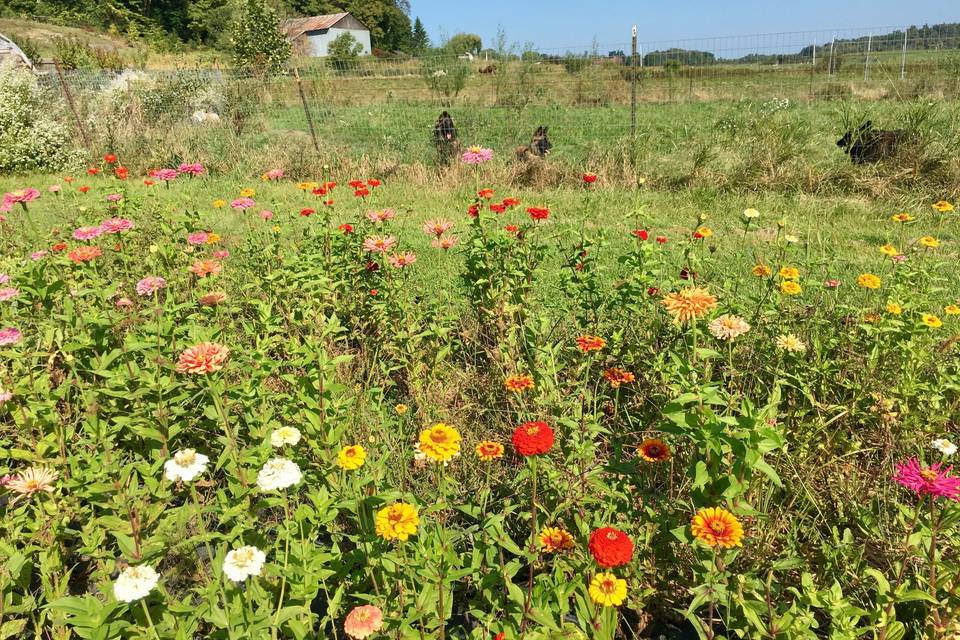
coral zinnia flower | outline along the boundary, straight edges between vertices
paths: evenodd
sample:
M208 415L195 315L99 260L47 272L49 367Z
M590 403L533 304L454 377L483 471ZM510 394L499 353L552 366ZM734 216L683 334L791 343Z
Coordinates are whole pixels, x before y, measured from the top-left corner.
M546 527L539 532L539 540L545 553L550 553L572 549L574 546L574 540L570 533L561 528L553 527Z
M416 255L411 252L395 254L388 257L388 261L392 267L401 269L415 262L416 260Z
M344 630L347 635L358 640L362 640L375 633L381 629L383 625L383 612L377 607L370 605L363 605L354 608L346 617L344 621Z
M918 239L918 244L924 247L929 248L935 248L939 246L939 241L935 238L931 236L924 236Z
M504 453L504 447L501 443L492 441L481 441L476 445L475 450L476 454L480 460L487 462L503 457Z
M778 275L782 278L791 280L795 280L799 278L800 274L798 269L794 267L784 266L779 270Z
M57 471L41 467L31 467L14 476L5 482L5 486L10 490L21 495L14 499L14 502L21 497L29 497L38 492L53 492L54 488L53 484L57 479L59 475Z
M667 460L672 456L671 448L666 443L659 439L654 438L650 438L643 441L638 448L638 456L642 459L648 462L662 462Z
M911 458L906 461L896 465L894 479L899 484L911 490L919 497L927 495L938 497L943 497L960 502L960 478L950 475L952 467L942 469L941 463L936 463L927 467L923 467L916 458Z
M439 219L437 220L431 220L426 222L423 227L423 231L428 235L439 237L441 236L454 226L453 222L443 219Z
M477 193L478 197L488 200L492 198L495 192L492 188L482 188Z
M873 274L867 273L858 275L857 284L861 287L871 289L877 289L881 286L881 281L879 277Z
M512 441L516 450L520 455L527 456L545 454L551 449L554 443L554 433L552 429L545 421L530 421L521 425L514 430L512 437Z
M366 214L367 219L375 224L393 219L396 215L395 210L388 208L383 210L371 211Z
M790 334L783 334L777 337L775 341L776 346L788 352L797 353L805 351L806 347L805 343L792 333Z
M741 524L733 514L720 507L712 507L699 510L692 520L691 531L694 537L711 547L720 546L726 548L737 546L742 546L742 540L744 532Z
M681 324L690 322L705 315L711 310L717 306L717 300L706 288L696 287L688 287L678 292L668 294L662 299L662 303L668 312L674 317L674 321Z
M419 438L420 451L434 462L445 463L459 454L460 449L461 437L457 430L450 426L443 423L438 423L433 426L422 431Z
M609 527L604 527L596 530L591 534L588 545L590 551L598 565L605 568L610 568L624 565L630 562L635 547L627 534L618 529Z
M202 295L198 300L199 304L203 306L215 306L223 302L227 299L226 293L222 291L215 291Z
M532 389L534 386L534 382L532 377L526 374L518 374L507 377L504 384L507 389L516 393L520 393L528 389Z
M605 339L598 336L584 335L576 338L576 343L579 350L584 353L601 350L606 344Z
M942 326L942 322L937 316L930 314L922 314L921 319L923 323L927 326L931 328L939 328Z
M630 383L635 381L635 377L632 373L616 367L612 367L604 371L603 376L609 382L613 388L617 388L622 384Z
M388 506L378 511L376 517L375 530L378 535L386 540L395 540L406 541L409 536L417 533L419 518L417 510L414 506L406 503L399 502Z
M766 277L771 276L772 270L769 266L762 264L757 264L752 268L751 272L754 276L761 277Z
M802 288L797 282L790 280L786 280L781 283L780 288L780 292L786 295L796 295L802 292Z
M220 370L227 359L230 351L226 346L214 343L204 342L189 348L180 354L176 368L177 373L207 374Z
M954 210L954 206L950 203L944 200L939 201L931 205L935 210L942 213L946 212L950 212Z
M618 578L613 573L599 573L593 577L590 583L588 591L593 602L602 606L618 606L622 604L626 597L627 593L627 585L626 580Z
M210 275L217 275L222 271L222 267L221 263L215 260L199 260L189 267L189 271L195 274L199 279Z
M364 240L363 245L364 250L371 253L379 253L384 254L391 249L397 240L394 236L388 236L384 237L380 236L373 236Z
M457 237L451 236L443 236L445 237L434 238L431 243L433 247L442 249L446 251L450 249L457 244L458 240Z
M727 314L723 314L709 323L708 328L712 335L719 340L732 340L748 332L751 327L742 317Z
M360 445L351 445L342 448L339 452L337 458L337 465L346 470L355 470L361 467L365 463L366 455L364 448Z
M73 262L77 263L88 262L102 255L102 251L98 247L92 246L81 246L69 252L68 256Z

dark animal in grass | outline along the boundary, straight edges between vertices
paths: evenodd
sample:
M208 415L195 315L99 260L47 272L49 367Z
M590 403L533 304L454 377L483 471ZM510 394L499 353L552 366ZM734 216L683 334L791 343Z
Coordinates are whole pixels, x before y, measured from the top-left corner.
M443 111L434 126L433 130L434 144L437 150L439 159L442 164L446 164L455 156L459 153L460 148L460 144L457 138L457 131L451 116L447 111Z
M898 145L905 139L905 130L882 130L872 129L872 121L867 121L855 131L848 131L835 143L849 155L852 162L856 164L874 163L894 155Z
M525 161L536 159L542 159L549 153L552 146L548 138L548 127L540 126L536 130L529 144L525 146L516 147L515 153L518 160Z
M491 64L486 66L479 69L478 72L481 74L494 74L497 68L495 64Z

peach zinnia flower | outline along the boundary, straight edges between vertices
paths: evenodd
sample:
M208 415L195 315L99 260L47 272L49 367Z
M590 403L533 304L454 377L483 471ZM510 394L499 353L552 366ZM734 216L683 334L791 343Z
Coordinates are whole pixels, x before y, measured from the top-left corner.
M426 222L423 227L423 231L428 235L439 237L441 236L454 226L454 223L448 220L442 219L435 220L431 220Z
M69 252L68 256L73 262L77 263L88 262L102 255L102 251L98 247L92 246L81 246Z
M189 271L195 274L199 279L210 275L217 275L222 271L222 267L221 263L215 260L199 260L189 267Z
M504 384L507 389L516 393L520 393L528 389L532 389L534 386L534 382L532 377L526 374L519 374L507 377Z
M57 479L59 475L57 471L41 467L31 467L7 480L4 484L8 489L20 495L12 501L15 502L21 497L29 497L38 492L53 492L54 489L53 484Z
M380 236L373 236L364 240L363 245L364 250L371 253L379 253L384 254L391 249L397 240L394 236L388 236L384 237Z
M742 525L732 513L720 507L712 507L699 510L692 520L691 531L694 537L711 547L719 546L726 548L741 546L744 533Z
M705 315L711 310L717 306L717 300L706 288L696 287L689 287L677 292L668 294L663 298L662 303L666 309L674 318L675 322L682 324L690 322Z
M227 297L226 293L221 291L206 293L198 299L199 304L203 306L215 306L225 301Z
M383 614L380 608L370 605L363 605L354 608L346 617L344 623L344 630L347 635L353 638L360 640L364 639L380 630L383 624Z
M220 370L227 359L230 351L226 346L214 343L204 342L184 350L179 357L176 369L177 373L207 374Z

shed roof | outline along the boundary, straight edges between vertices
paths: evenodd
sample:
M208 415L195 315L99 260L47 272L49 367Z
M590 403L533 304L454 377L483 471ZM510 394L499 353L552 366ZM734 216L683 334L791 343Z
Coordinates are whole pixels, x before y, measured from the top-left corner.
M20 48L10 39L0 34L0 60L7 56L12 56L17 59L25 65L29 67L33 66L32 62Z
M281 29L290 39L295 39L306 32L327 29L329 29L351 14L344 12L340 13L289 19L283 21L281 25Z

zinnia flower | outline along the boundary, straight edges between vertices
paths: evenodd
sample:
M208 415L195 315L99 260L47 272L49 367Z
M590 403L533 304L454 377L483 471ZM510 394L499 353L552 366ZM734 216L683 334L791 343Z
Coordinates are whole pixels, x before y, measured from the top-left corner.
M648 462L662 462L667 460L672 456L671 448L666 443L659 439L654 438L650 438L643 441L638 448L638 456L642 459Z
M942 322L937 316L930 314L922 314L921 319L922 323L931 328L939 328L942 326Z
M575 546L573 538L570 533L561 528L553 527L545 527L539 533L538 537L544 552L551 553L558 551L563 551L571 549Z
M6 301L10 300L19 296L19 289L12 287L8 287L4 288L0 288L0 301Z
M885 244L879 248L879 251L886 256L891 257L899 254L899 250L891 244Z
M350 445L344 447L338 452L337 461L337 466L346 470L355 470L361 467L365 463L366 455L364 448L360 445Z
M139 281L136 285L136 291L139 296L146 296L151 295L167 286L167 282L164 278L157 276L147 276Z
M747 333L751 327L742 317L727 314L723 314L712 321L708 324L708 329L714 337L720 340L732 340Z
M428 220L423 226L423 231L428 235L436 236L438 238L441 236L454 226L454 223L448 220L442 219L435 220Z
M630 562L635 547L628 535L619 529L608 527L602 527L591 533L588 545L590 551L598 565L605 568L611 568L621 566Z
M159 576L155 570L147 564L137 566L128 566L123 570L115 581L113 587L115 598L120 601L129 603L146 597L159 581Z
M394 236L373 236L364 240L363 245L364 250L371 253L376 253L385 254L398 242Z
M102 221L100 225L100 229L103 233L116 234L133 228L133 224L131 220L120 218L111 218Z
M380 630L383 624L383 612L378 608L371 605L362 605L351 610L344 620L344 630L346 634L352 638L359 640L364 639Z
M782 334L776 338L775 342L776 346L786 351L793 353L799 353L805 351L806 347L805 343L791 332L790 334Z
M913 216L908 213L900 213L892 216L891 220L898 223L904 223L909 222L914 220Z
M208 232L204 232L196 232L190 233L187 237L187 242L191 245L202 245L206 243L209 236Z
M706 288L696 287L688 287L680 291L667 294L661 301L668 312L674 317L674 321L681 324L690 322L704 315L717 306L717 300Z
M204 168L202 164L194 162L196 163L184 163L180 164L178 168L178 172L182 174L188 174L192 176L198 176L204 172Z
M549 209L545 207L528 207L527 212L530 216L532 220L537 221L545 220L549 218L550 213Z
M416 260L416 255L410 251L405 253L393 254L388 257L388 261L392 267L401 269L415 262Z
M249 198L254 196L256 192L253 188L248 187L240 190L239 195L243 198Z
M711 237L713 234L712 228L701 226L694 232L694 237L698 239L703 239Z
M603 376L611 385L615 389L623 384L630 383L635 381L635 377L632 373L616 367L612 367L604 371Z
M934 439L931 445L942 454L946 456L951 456L955 454L958 449L957 445L944 438Z
M299 483L302 478L302 474L298 465L289 459L279 457L275 457L266 462L258 473L256 484L263 491L285 489Z
M795 280L799 278L800 274L798 269L794 267L784 266L779 270L778 275L784 279Z
M458 240L455 236L442 236L444 237L434 238L431 243L433 247L442 249L446 251L450 249L457 244Z
M5 483L6 488L18 494L14 501L18 500L22 497L28 498L36 493L43 492L48 492L52 493L54 490L54 482L58 479L59 475L57 471L43 467L31 467L8 479Z
M584 173L582 177L584 183L591 184L595 183L597 179L597 175L593 173Z
M748 208L743 211L743 216L749 220L759 218L760 213L757 209L753 208Z
M73 232L72 237L77 240L87 241L95 238L99 236L103 233L103 229L100 227L94 227L89 226L85 227L79 227Z
M291 426L283 426L271 432L271 445L275 448L281 448L286 445L295 445L301 440L301 434L299 430Z
M209 275L218 275L222 270L222 265L219 261L213 260L199 260L189 267L189 271L195 274L199 278L203 278Z
M782 294L789 295L791 296L800 294L802 291L802 287L796 282L792 280L784 280L780 285L779 289Z
M376 534L388 541L393 540L406 541L409 536L417 533L419 518L416 507L406 503L398 502L383 508L376 514L375 530Z
M215 199L215 200L211 202L213 207L218 209L223 207L227 204L225 200L223 199Z
M725 548L730 548L736 546L742 546L742 540L744 533L742 525L733 514L720 507L710 507L699 510L692 520L691 527L691 533L697 539L711 547L719 546Z
M894 479L899 484L912 491L921 498L927 495L935 497L943 497L956 501L960 501L960 478L951 475L952 467L942 468L942 463L936 463L924 468L915 457L896 465Z
M936 202L931 205L935 210L942 213L954 211L954 206L950 203L944 200L939 200L941 201Z
M68 255L69 259L78 264L84 262L88 262L102 255L102 251L98 247L92 246L81 246L69 252Z
M626 580L616 577L613 573L604 573L596 574L591 580L588 591L592 601L601 606L620 606L626 598L627 594L627 585Z
M934 248L938 247L940 243L937 239L932 236L924 236L918 239L918 244L924 247L929 248Z
M242 197L233 200L230 204L231 208L238 210L244 210L255 206L256 202L252 198L248 197Z
M528 389L534 388L534 382L532 377L526 374L519 374L506 377L504 384L506 389L516 393L520 393Z
M179 481L188 482L192 481L195 477L204 472L210 459L205 455L199 454L192 448L188 448L177 451L172 458L164 463L165 477L169 480L175 482Z
M207 374L218 371L222 368L229 355L230 350L225 346L215 343L203 342L189 348L180 354L176 368L177 373Z
M541 455L549 452L554 443L554 433L552 429L545 421L530 421L519 426L513 431L512 442L517 452L523 456Z
M893 315L902 315L902 307L898 303L892 302L887 303L885 308L887 312Z
M772 274L772 270L769 266L762 264L756 264L751 271L754 276L761 277L767 277Z
M419 438L420 451L430 459L438 463L445 463L459 454L461 437L457 430L443 423L438 423L433 426L422 431Z
M475 448L475 452L479 459L485 462L489 462L503 457L505 449L501 443L487 440L478 443Z
M384 222L393 219L396 215L394 210L389 208L377 211L371 211L366 214L367 219L376 224L377 223Z
M490 149L484 148L480 146L470 146L461 156L461 160L467 164L482 164L492 159L493 155L493 151Z
M584 335L576 338L576 343L579 350L584 353L601 350L606 345L606 341L603 337L588 335Z
M263 180L278 180L284 177L284 171L281 169L272 169L267 171L261 176Z
M151 177L167 182L174 179L178 176L178 172L176 169L168 168L163 168L161 169L157 169L150 171L148 175Z
M944 312L948 315L960 315L960 305L955 304L951 304L944 307Z
M263 551L254 546L246 545L230 551L226 554L223 564L223 572L226 577L235 582L242 582L249 577L261 575L266 556Z
M0 329L0 346L6 346L14 344L20 341L22 334L18 329L10 327Z
M222 291L215 291L217 292L212 292L202 295L198 300L199 304L203 306L215 306L225 301L227 297L226 293Z

